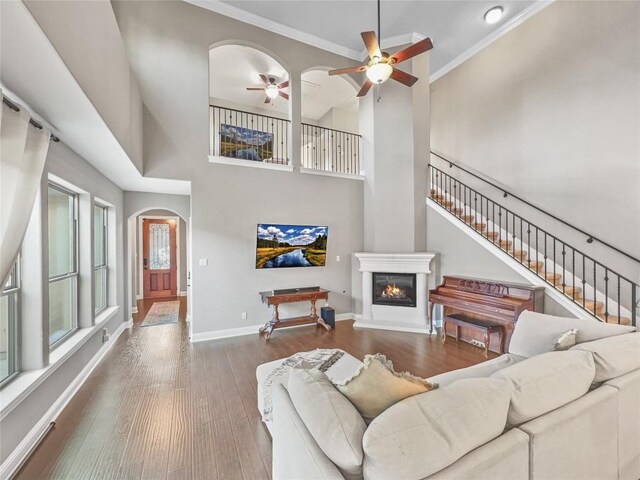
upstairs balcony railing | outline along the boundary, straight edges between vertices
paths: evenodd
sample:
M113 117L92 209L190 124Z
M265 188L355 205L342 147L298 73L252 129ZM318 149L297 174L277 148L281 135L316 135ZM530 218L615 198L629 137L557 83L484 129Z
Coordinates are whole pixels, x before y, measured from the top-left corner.
M290 142L290 132L291 122L285 119L213 105L210 108L210 154L215 157L223 157L247 161L262 162L266 164L291 165ZM334 173L353 175L361 175L360 135L330 128L301 123L301 162L303 168Z
M217 106L210 106L210 140L211 154L215 156L283 165L290 164L289 141L290 120Z
M302 145L302 166L306 168L346 174L361 175L360 158L360 145L361 135L319 126L301 123Z

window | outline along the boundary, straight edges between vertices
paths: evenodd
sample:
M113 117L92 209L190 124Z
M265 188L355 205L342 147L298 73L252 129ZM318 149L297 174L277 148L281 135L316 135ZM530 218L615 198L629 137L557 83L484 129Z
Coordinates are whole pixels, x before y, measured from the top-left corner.
M19 262L18 260L13 268L7 281L0 292L0 386L4 385L14 377L18 372L18 340L19 304L20 293Z
M61 342L70 334L77 329L77 291L78 287L77 250L77 195L54 184L49 184L48 193L48 223L49 233L48 237L49 263L49 345L54 347Z
M96 203L93 208L94 224L94 272L93 276L94 282L95 313L96 315L107 307L107 276L108 272L107 263L107 208L101 205Z

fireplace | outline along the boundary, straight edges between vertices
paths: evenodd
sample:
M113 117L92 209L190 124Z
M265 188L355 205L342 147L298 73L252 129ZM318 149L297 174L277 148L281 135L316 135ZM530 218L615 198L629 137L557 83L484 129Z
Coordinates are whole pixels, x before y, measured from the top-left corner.
M376 305L385 305L411 307L416 307L416 274L412 273L379 273L373 272L372 293L372 303Z

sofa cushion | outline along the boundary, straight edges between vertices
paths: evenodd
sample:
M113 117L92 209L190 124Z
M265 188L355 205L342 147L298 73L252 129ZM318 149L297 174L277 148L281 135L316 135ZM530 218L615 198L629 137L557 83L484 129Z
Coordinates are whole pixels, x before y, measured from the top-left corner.
M412 375L407 372L397 373L393 370L392 362L381 354L365 355L364 363L351 378L341 382L335 382L336 388L350 400L367 422L371 420L395 403L410 396L429 391L436 387L425 380Z
M362 439L365 455L363 468L365 479L423 479L450 465L470 451L501 435L505 427L512 386L506 381L487 378L462 379L448 386L426 393L413 396L398 402L373 420Z
M589 389L595 375L595 369L593 357L589 352L573 351L551 352L533 357L494 373L491 377L508 381L513 385L508 417L508 425L517 426L562 406L584 395Z
M472 366L443 373L427 379L432 383L437 384L441 387L448 385L458 380L466 378L482 378L487 377L500 370L525 359L526 358L511 354L506 354Z
M635 327L619 325L607 324L594 320L574 318L558 317L525 310L518 318L509 345L509 353L529 358L542 353L553 351L554 344L561 335L571 329L577 328L576 343L582 343L635 331Z
M346 478L361 478L363 461L362 440L366 428L366 424L356 409L333 385L324 373L316 369L308 370L295 368L289 373L288 388L289 396L300 417L322 451L341 471Z
M570 349L591 352L594 358L596 371L594 382L603 382L623 375L637 369L640 369L640 332L601 339L576 345Z

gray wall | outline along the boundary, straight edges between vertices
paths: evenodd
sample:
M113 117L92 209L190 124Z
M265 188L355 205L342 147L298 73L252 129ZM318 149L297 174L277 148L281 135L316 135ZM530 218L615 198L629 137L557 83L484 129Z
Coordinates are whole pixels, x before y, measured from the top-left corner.
M288 70L291 81L292 152L294 165L300 165L300 76L303 71L319 65L338 67L354 65L352 61L341 57L182 2L116 2L112 4L145 100L145 173L152 176L186 179L192 181L192 322L192 332L199 333L255 325L268 319L267 309L260 302L258 291L287 287L321 285L333 291L330 302L339 313L351 312L351 253L362 249L362 182L294 173L212 164L208 162L209 142L209 46L238 38L240 43L278 53L273 57ZM272 270L255 270L255 246L256 224L264 222L329 225L329 239L327 267ZM207 259L209 265L199 266L199 259ZM241 320L242 312L247 312L247 320Z
M88 341L2 420L0 426L2 437L0 444L0 463L4 461L59 397L102 346L102 332L98 331ZM121 190L89 164L62 143L52 143L47 157L44 176L51 173L89 192L114 205L116 216L116 264L117 286L116 299L121 310L104 326L113 333L125 319L124 287L123 230L123 195ZM79 323L91 322L91 319L79 318ZM43 279L46 285L48 278ZM27 330L23 335L29 335Z
M640 258L640 51L640 2L606 1L559 1L552 4L432 84L432 149L483 174L535 204L618 247ZM505 199L506 205L590 254L636 280L640 280L640 266L595 243L589 246L585 237L532 212L515 200ZM481 191L495 193L496 200L503 202L501 195L481 184Z

